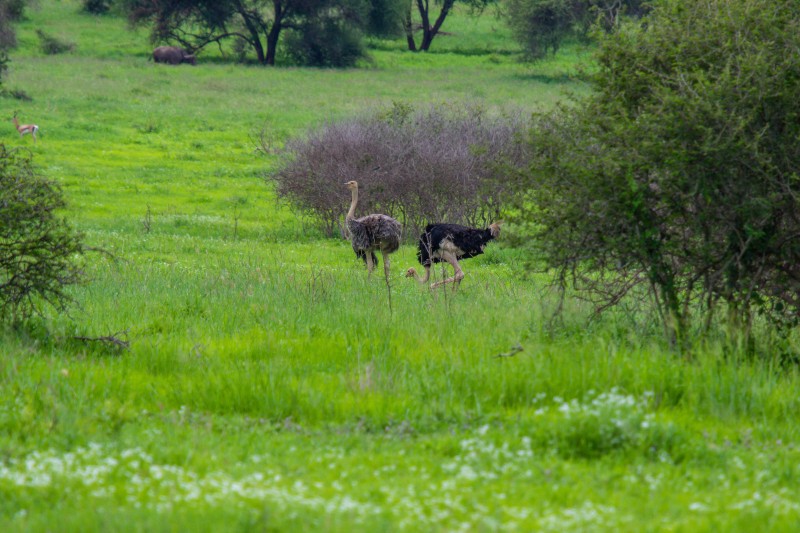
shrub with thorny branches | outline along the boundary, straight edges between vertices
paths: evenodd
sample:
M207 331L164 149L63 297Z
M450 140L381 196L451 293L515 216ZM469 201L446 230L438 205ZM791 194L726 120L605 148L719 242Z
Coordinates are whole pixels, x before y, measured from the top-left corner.
M397 102L392 108L349 120L328 124L286 144L278 169L267 176L267 180L275 184L278 196L303 213L311 215L330 236L341 230L349 199L349 192L343 185L346 181L357 180L362 191L359 207L359 215L378 212L392 216L403 224L405 234L417 235L426 224L445 221L483 227L497 218L512 193L506 182L507 168L523 166L526 160L526 147L520 140L529 125L520 112L493 117L477 106L433 106L419 111ZM262 147L266 153L273 150L264 139Z
M44 305L49 304L61 311L74 301L68 291L69 286L82 282L85 274L77 261L84 251L81 235L56 213L65 203L60 189L56 183L38 175L33 167L30 152L18 149L9 149L0 143L0 322L24 320L34 313L41 313Z

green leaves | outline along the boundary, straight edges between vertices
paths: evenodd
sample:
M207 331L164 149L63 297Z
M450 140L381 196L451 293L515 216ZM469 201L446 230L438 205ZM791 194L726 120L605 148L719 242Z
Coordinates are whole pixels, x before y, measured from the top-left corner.
M62 310L72 301L65 288L83 280L83 273L74 258L83 252L80 234L76 233L65 221L56 215L56 211L65 205L60 190L56 184L37 175L32 166L30 155L18 150L9 150L0 143L0 321L26 319L46 303Z
M572 109L565 109L539 123L532 143L547 150L534 164L535 177L529 183L559 196L538 220L549 228L539 236L550 267L575 273L576 264L599 309L614 303L646 279L672 339L680 338L695 314L710 316L719 301L734 309L735 323L748 331L754 307L766 301L778 313L799 313L800 277L796 269L787 267L800 261L786 246L800 230L794 177L800 160L799 85L796 73L800 70L798 16L787 1L770 3L718 0L700 3L678 0L654 2L653 11L645 24L630 24L602 39L599 55L600 70L595 79L596 93ZM555 225L572 227L571 233L551 229ZM640 268L650 273L647 278L639 277ZM772 306L776 299L790 305ZM640 266L619 269L617 265Z

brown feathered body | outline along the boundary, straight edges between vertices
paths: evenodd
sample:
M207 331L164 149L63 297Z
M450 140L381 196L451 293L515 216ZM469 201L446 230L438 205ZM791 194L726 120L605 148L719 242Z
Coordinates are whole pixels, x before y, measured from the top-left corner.
M371 214L363 217L350 219L346 221L353 249L357 256L367 262L367 254L371 255L374 265L379 264L375 252L379 251L386 254L393 253L399 249L402 226L398 221L384 214Z

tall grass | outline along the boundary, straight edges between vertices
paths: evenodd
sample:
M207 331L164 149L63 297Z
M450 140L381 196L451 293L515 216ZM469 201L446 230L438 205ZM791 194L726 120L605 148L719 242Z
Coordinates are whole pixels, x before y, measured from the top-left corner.
M661 343L657 328L643 316L620 311L588 323L589 308L569 299L563 323L548 320L558 301L545 288L546 279L525 272L525 253L500 241L463 265L467 275L458 292L424 289L401 274L417 260L408 244L392 257L392 310L380 275L370 279L346 241L324 238L318 228L279 203L261 178L275 160L255 150L254 136L264 128L278 144L319 124L394 102L479 102L486 107L546 107L585 87L575 77L585 52L577 47L532 67L516 62L516 49L498 20L457 11L430 54L405 54L401 42L373 42L373 61L357 69L338 71L236 65L209 49L195 68L152 65L144 31L129 32L119 18L79 15L79 1L43 1L19 27L20 48L13 53L9 87L24 89L33 101L0 100L0 106L41 127L42 139L31 149L42 173L61 182L70 206L65 216L86 234L88 244L108 251L87 256L91 283L73 290L80 306L67 315L50 314L20 328L0 329L0 527L3 531L440 530L790 530L797 521L797 370L741 356L722 342L697 348L694 360L682 360ZM68 55L45 56L37 49L36 28L77 45ZM79 340L115 335L130 342L129 350L101 340ZM4 143L25 145L9 123Z

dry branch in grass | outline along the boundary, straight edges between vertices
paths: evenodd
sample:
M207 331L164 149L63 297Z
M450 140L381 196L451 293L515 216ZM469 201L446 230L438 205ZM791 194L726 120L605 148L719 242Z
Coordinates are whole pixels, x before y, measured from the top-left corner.
M85 342L104 342L121 349L126 350L130 348L130 342L127 338L128 330L124 330L110 335L96 337L80 336L74 336L73 339ZM126 338L126 341L120 338L123 334Z

